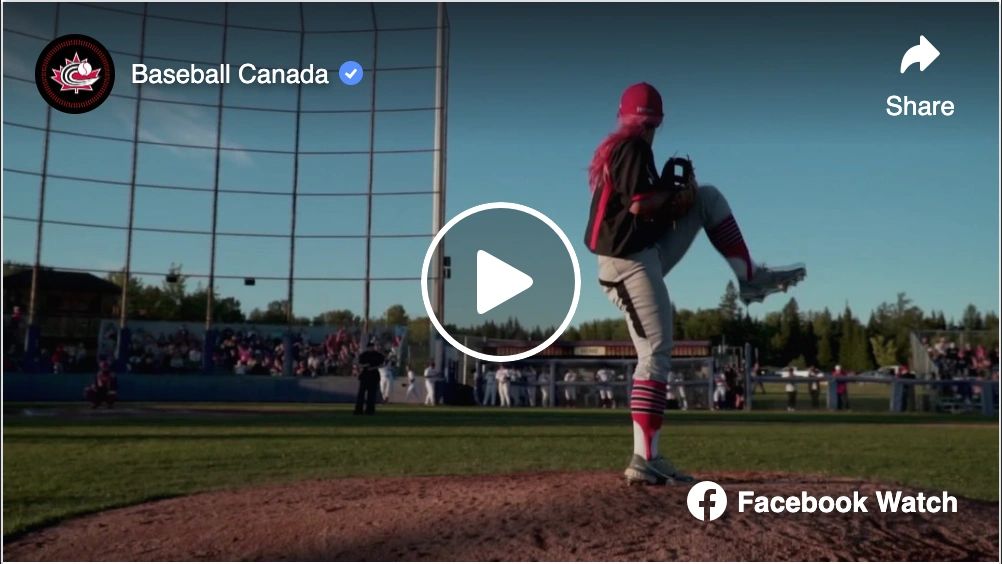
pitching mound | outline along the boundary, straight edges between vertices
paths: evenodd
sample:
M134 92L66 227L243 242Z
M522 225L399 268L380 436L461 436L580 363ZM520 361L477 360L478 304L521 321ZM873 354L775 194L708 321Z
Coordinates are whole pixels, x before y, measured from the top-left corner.
M871 495L882 486L861 481L772 474L724 473L700 476L720 483L729 491L730 505L723 517L707 524L696 520L686 511L687 488L627 488L616 473L550 473L498 476L331 480L204 494L155 502L80 518L18 538L4 547L4 558L16 560L658 560L998 560L998 505L959 498L957 514L880 514ZM871 514L744 514L736 512L734 491L747 488L765 495L849 495L856 489L870 496Z

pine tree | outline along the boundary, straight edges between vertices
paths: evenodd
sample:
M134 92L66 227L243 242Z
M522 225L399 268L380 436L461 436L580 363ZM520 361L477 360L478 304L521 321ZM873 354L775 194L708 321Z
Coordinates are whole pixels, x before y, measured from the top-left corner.
M852 315L848 307L842 321L843 329L841 338L839 358L841 364L844 369L856 372L860 372L872 369L873 365L871 352L865 329Z
M985 328L988 333L988 341L992 343L999 343L999 316L993 312L989 312L985 314Z
M805 360L807 366L816 366L818 362L818 339L814 329L813 323L807 322L803 333L802 344L802 356Z
M973 304L969 304L965 309L962 316L962 323L965 330L971 331L984 329L984 322L982 317L976 306Z
M726 321L731 321L740 319L741 315L741 309L739 301L739 295L736 287L732 281L728 281L723 295L720 300L718 308L722 317Z
M857 329L855 344L854 365L857 372L872 370L874 367L872 349L863 327L860 324Z
M686 338L684 331L685 323L684 317L691 313L687 310L678 310L673 302L672 304L672 310L673 332L674 338L677 340L682 340Z
M830 311L826 308L822 313L816 316L813 321L813 330L817 338L817 366L825 370L829 370L833 368L836 356L833 347L833 328L832 319Z

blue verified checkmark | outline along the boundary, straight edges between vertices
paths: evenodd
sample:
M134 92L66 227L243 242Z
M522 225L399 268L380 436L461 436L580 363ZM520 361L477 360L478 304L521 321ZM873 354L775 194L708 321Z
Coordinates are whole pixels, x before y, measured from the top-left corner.
M346 85L353 86L358 84L362 79L364 74L362 67L358 62L350 60L345 62L340 66L339 73L340 80Z

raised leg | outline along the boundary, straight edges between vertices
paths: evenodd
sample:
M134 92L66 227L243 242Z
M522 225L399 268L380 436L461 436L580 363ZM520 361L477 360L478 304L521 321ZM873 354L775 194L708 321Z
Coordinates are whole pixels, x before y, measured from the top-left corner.
M702 185L697 190L693 205L685 215L674 222L673 226L664 233L657 243L661 257L662 275L667 275L681 260L701 230L705 230L714 246L729 263L740 281L750 277L751 261L740 230L732 215L730 206L723 194L715 187L710 185Z

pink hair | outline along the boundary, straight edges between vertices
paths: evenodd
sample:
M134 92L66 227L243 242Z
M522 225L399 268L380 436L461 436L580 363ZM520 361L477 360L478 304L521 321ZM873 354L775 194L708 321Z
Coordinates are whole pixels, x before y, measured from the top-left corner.
M629 139L641 136L647 129L659 126L661 119L649 116L635 115L621 115L618 119L618 126L617 130L609 134L596 149L592 160L589 166L589 185L592 192L609 180L608 175L608 168L613 150L621 143Z

